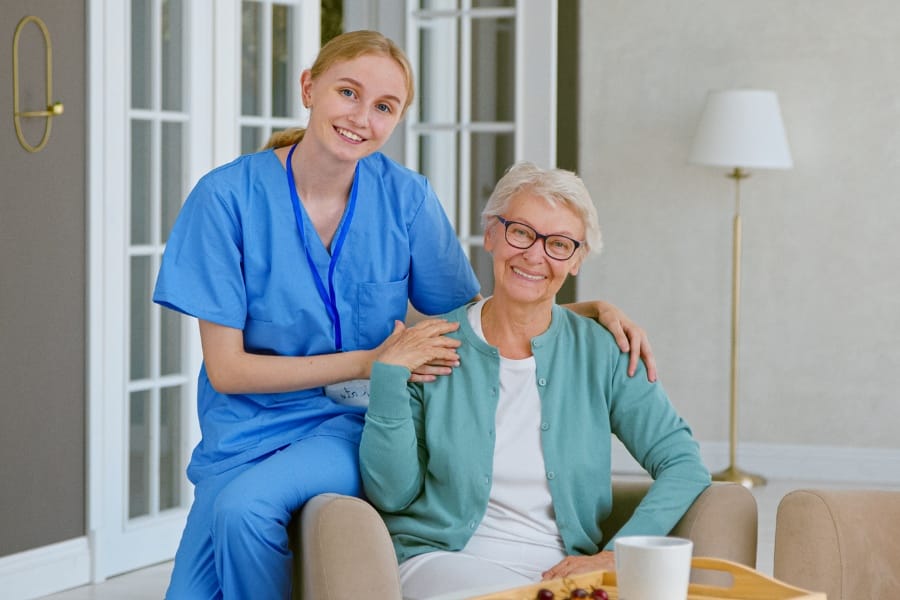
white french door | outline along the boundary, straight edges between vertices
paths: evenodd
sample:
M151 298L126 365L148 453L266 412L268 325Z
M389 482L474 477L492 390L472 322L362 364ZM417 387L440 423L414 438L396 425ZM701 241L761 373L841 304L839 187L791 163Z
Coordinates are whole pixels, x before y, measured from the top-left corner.
M256 148L273 130L303 122L297 106L299 72L312 60L319 45L319 0L90 0L92 96L90 100L90 341L89 396L90 400L89 509L94 580L172 558L193 496L184 472L191 450L200 438L195 406L195 382L201 359L196 321L153 305L151 295L166 240L186 194L204 172L244 151Z

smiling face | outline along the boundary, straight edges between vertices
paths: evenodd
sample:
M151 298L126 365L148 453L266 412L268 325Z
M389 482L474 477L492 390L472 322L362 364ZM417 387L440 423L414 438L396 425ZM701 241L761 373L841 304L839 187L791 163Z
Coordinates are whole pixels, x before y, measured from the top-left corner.
M304 71L301 77L301 88L304 105L310 107L310 117L304 141L314 142L318 149L328 152L338 159L355 161L380 149L390 136L402 116L407 96L407 84L405 72L393 58L378 54L366 54L356 58L336 63L314 80L310 71Z
M544 250L543 240L538 240L528 249L517 249L506 241L504 225L494 218L485 233L484 244L486 250L492 254L495 283L494 298L510 303L536 305L552 305L567 276L577 274L584 254L581 248L570 258L563 261L551 259ZM506 220L524 223L543 235L558 234L577 240L584 240L585 228L579 216L565 204L559 203L553 208L547 201L525 189L512 196L503 215Z

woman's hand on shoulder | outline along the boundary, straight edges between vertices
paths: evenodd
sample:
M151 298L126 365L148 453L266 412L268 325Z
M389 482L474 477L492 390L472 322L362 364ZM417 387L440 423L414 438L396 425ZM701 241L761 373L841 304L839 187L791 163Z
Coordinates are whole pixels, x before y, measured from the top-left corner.
M615 571L615 564L614 553L610 551L602 551L594 555L586 556L568 556L542 574L543 580L555 579L599 570L610 571Z
M655 382L657 378L657 372L655 358L646 332L634 322L622 311L614 305L603 301L595 301L570 304L564 306L582 316L595 319L611 333L622 352L628 352L630 356L628 370L628 376L634 376L637 368L638 360L643 360L647 371L647 377L650 382Z
M607 302L597 301L598 322L611 332L620 348L624 352L629 352L630 356L628 371L628 376L633 376L636 372L638 360L642 359L646 367L648 380L652 382L656 382L657 376L655 358L646 332L617 307Z
M459 324L442 319L424 319L409 328L400 321L395 321L394 331L375 351L374 361L406 367L412 372L410 381L426 382L432 381L439 375L448 375L459 362L459 357L456 350L462 343L458 340L444 335L458 329Z

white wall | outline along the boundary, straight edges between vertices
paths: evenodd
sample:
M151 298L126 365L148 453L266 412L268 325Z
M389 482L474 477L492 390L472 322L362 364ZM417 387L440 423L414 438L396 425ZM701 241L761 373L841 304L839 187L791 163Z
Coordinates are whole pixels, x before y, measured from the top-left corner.
M677 0L588 0L581 3L580 170L599 207L606 246L602 256L589 260L579 277L579 297L612 299L649 330L665 387L702 442L727 440L731 254L734 187L723 171L686 164L687 153L708 90L741 87L772 89L778 92L796 167L788 171L758 171L742 185L744 237L740 439L749 446L798 446L884 450L884 456L900 457L900 422L897 387L900 363L900 5L896 0ZM886 480L900 481L900 461L895 472L882 474Z

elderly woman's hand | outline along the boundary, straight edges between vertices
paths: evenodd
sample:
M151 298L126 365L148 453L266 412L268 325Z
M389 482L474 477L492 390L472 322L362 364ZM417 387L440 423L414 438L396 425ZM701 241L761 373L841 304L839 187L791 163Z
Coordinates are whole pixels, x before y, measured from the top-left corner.
M462 344L458 339L448 338L444 334L457 330L460 324L442 319L425 319L408 328L401 322L396 320L394 331L375 351L375 361L406 367L412 372L410 381L426 382L435 380L437 375L447 375L460 363L456 349Z
M655 358L646 332L629 318L618 308L610 303L598 300L591 302L583 302L563 305L578 314L596 320L612 333L621 351L630 353L628 375L633 376L636 371L638 360L642 359L646 367L648 380L654 383L657 378Z
M594 555L588 556L568 556L553 567L542 573L543 580L555 579L598 570L611 571L615 570L615 566L614 553L610 551L602 551Z

